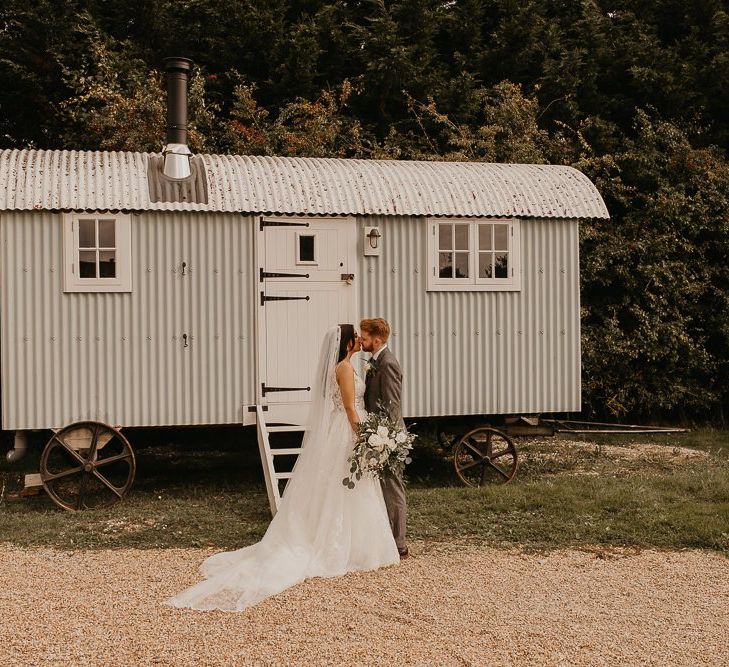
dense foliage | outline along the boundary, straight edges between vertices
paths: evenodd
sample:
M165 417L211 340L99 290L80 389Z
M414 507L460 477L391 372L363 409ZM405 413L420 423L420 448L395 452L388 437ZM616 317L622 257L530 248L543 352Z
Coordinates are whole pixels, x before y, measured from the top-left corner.
M192 148L198 151L288 155L546 162L576 165L596 182L613 217L609 222L587 222L582 226L583 374L586 409L592 416L681 417L724 419L729 403L729 142L729 9L725 0L521 0L245 0L67 0L3 0L0 17L0 147L160 150L163 139L164 98L160 70L164 55L186 55L196 62L190 98Z

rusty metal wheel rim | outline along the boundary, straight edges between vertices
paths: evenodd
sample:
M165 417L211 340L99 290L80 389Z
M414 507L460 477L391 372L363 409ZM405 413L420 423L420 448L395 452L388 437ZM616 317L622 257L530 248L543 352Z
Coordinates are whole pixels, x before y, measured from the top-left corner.
M119 501L127 494L133 483L136 470L136 463L134 453L128 441L116 428L100 422L86 421L72 424L53 434L43 450L40 463L40 474L44 489L53 502L65 510L74 511L107 507ZM91 439L89 448L76 449L69 444L69 436L85 431L91 432ZM53 470L59 466L50 460L56 452L61 452L69 463L66 467L60 470ZM94 502L92 506L87 503L92 494L94 488L103 490L107 498ZM126 467L117 477L124 478L119 480L110 477L111 465L124 463ZM121 450L117 453L107 456L100 455L101 451L112 442ZM60 493L63 485L72 488L69 492Z
M518 452L513 442L505 433L491 427L478 427L468 432L458 440L453 450L453 457L456 474L463 484L474 487L482 486L488 482L509 483L515 476L518 466Z

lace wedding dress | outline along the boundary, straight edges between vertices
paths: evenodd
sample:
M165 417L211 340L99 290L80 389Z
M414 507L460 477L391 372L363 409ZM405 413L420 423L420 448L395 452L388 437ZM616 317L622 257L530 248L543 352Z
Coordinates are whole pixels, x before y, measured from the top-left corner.
M333 373L339 343L339 326L328 330L322 347L312 408L301 451L277 512L260 542L234 551L215 554L202 563L199 570L206 579L166 601L172 606L206 610L215 609L239 611L310 577L334 577L350 571L366 571L399 562L399 555L390 526L379 480L366 476L357 482L354 489L348 489L341 482L349 473L348 461L354 442L352 430L343 407L341 395ZM365 418L364 400L365 382L355 374L356 409L361 419Z

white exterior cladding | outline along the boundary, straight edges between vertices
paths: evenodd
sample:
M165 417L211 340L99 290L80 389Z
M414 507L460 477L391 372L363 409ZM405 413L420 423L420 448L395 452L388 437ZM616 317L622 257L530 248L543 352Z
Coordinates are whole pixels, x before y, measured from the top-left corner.
M1 345L2 427L6 429L61 427L79 420L90 419L126 426L242 423L244 417L242 403L255 403L254 352L254 298L253 221L234 214L146 213L132 215L133 292L64 294L61 289L62 230L61 213L0 212ZM180 271L183 260L187 265L184 277ZM182 335L191 336L185 349Z
M143 212L132 215L133 291L129 294L62 294L60 273L62 228L60 212L2 211L0 215L2 302L0 306L1 337L2 427L6 429L61 427L78 420L95 419L126 426L242 423L248 419L246 408L256 402L255 322L258 287L253 251L257 217L223 213ZM578 224L576 220L521 220L522 292L426 292L426 217L406 216L360 216L357 226L378 225L382 233L382 256L365 258L358 246L355 278L361 316L384 316L393 324L392 348L401 361L405 375L404 410L405 416L530 413L580 409L580 366ZM191 336L187 349L183 346L182 333ZM183 260L188 268L184 277L180 271Z

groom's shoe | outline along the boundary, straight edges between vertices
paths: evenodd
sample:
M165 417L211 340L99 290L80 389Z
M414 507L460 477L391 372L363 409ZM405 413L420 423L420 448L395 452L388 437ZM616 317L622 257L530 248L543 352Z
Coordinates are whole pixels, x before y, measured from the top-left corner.
M410 555L408 547L405 547L404 550L399 550L399 554L400 558L401 561L406 559L410 557Z

